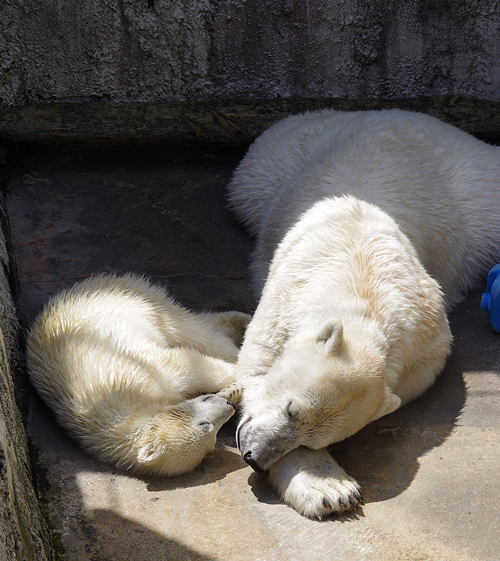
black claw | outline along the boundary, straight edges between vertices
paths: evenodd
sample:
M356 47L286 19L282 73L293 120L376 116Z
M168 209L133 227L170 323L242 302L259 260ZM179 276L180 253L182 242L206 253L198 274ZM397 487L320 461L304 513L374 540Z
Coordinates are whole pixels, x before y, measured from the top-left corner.
M352 508L355 508L357 506L358 502L357 498L353 496L349 496L349 502Z
M346 502L341 498L339 498L338 501L339 505L346 510L347 510L348 507Z
M333 510L333 505L330 500L326 497L323 497L322 501L325 508L327 508L331 510Z
M359 489L354 492L354 496L359 505L363 505L364 503L362 492Z

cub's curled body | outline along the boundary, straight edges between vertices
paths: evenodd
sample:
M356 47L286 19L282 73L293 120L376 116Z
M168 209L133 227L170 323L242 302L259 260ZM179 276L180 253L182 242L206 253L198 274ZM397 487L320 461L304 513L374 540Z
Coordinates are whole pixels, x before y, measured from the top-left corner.
M233 415L240 392L235 384L235 364L249 316L238 312L192 314L180 306L159 287L152 285L143 278L129 274L124 276L100 275L88 279L54 297L35 321L28 338L28 366L33 384L55 414L58 421L85 448L100 459L137 472L163 476L175 475L192 470L215 445L218 430Z

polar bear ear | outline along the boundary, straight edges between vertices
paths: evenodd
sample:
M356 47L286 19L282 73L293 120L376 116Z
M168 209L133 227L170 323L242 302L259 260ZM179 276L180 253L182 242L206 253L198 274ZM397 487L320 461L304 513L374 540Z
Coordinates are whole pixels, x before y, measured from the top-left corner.
M163 446L157 441L153 440L144 444L139 450L137 456L138 462L143 463L148 463L153 461L157 459L162 455L163 451Z
M399 408L401 404L401 399L391 390L387 384L385 384L385 391L384 400L382 405L376 414L373 420L378 419L393 412Z
M343 335L343 326L339 317L332 317L324 322L320 328L317 337L317 341L323 348L325 354L332 353L336 351L340 345Z

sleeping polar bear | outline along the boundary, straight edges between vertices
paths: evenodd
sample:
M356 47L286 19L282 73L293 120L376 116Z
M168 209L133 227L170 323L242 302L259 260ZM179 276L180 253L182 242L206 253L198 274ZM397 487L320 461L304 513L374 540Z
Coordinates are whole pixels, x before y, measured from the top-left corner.
M251 265L255 290L261 299L246 334L238 361L238 381L243 385L242 414L236 435L243 458L257 471L266 470L285 501L305 516L318 517L355 508L363 501L359 487L330 456L325 447L355 433L371 421L389 413L422 394L440 373L450 352L451 336L445 313L500 257L500 150L430 116L396 110L358 112L323 111L289 118L270 128L256 140L235 172L229 187L230 204L257 240Z
M250 316L237 312L207 313L190 313L172 300L162 288L153 286L143 278L129 274L124 276L102 275L92 277L55 296L35 321L28 338L28 366L32 382L45 401L54 411L58 422L86 449L100 459L137 473L164 476L177 475L194 469L215 445L218 430L234 413L242 391L235 383L237 354Z

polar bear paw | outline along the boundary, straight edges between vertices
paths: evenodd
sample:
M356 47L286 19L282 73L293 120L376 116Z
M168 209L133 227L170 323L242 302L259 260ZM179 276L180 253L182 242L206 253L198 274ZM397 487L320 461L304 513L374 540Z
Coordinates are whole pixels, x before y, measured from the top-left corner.
M231 384L217 393L216 395L220 397L224 398L235 405L237 405L241 399L242 395L242 387L239 383L235 382L236 383Z
M340 514L354 510L364 503L359 485L335 462L326 449L318 450L312 450L301 447L284 456L270 468L270 478L278 490L284 502L306 517L320 519L331 514Z
M242 343L247 328L252 316L243 312L233 311L229 311L225 312L209 312L202 315L221 330L234 342L236 346L240 347Z

